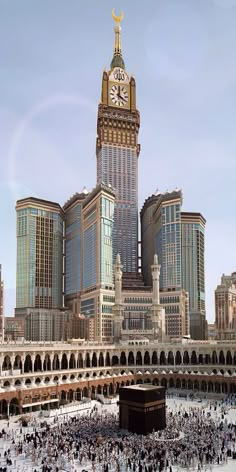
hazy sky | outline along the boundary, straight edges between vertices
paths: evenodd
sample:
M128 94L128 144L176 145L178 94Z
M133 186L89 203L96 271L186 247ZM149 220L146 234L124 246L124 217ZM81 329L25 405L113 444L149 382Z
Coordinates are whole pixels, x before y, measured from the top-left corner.
M236 269L235 250L236 220L235 216L236 148L236 27L236 0L84 0L0 0L0 207L1 213L0 236L0 262L3 266L6 294L6 315L12 315L15 304L16 239L15 234L15 200L28 196L35 196L56 201L62 204L74 193L81 190L84 185L90 190L96 184L96 160L95 153L97 106L100 99L102 71L105 65L109 68L113 49L114 25L111 15L112 8L123 9L125 16L122 26L122 46L127 72L135 75L137 86L137 104L141 114L139 172L139 205L157 189L164 191L182 187L184 196L183 211L200 211L206 219L206 284L208 320L214 320L214 291L222 273L230 273Z

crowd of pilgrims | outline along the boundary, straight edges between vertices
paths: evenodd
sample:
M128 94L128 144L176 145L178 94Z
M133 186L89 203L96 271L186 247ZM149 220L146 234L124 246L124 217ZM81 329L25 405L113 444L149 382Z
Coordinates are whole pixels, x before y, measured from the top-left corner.
M221 406L220 415L216 405L207 410L202 407L192 406L187 408L182 404L167 412L167 426L164 431L145 436L133 434L118 428L118 414L110 413L102 407L95 405L89 413L72 417L65 417L61 420L55 417L54 424L46 424L40 428L35 426L32 432L22 433L17 440L12 432L11 440L12 446L4 452L6 466L0 468L0 472L14 470L18 471L47 472L72 471L113 472L174 472L177 466L181 469L201 471L212 470L213 465L220 465L226 463L229 458L236 459L236 425L227 421L225 406ZM13 469L13 458L22 455L22 465L18 465ZM26 459L30 459L32 464L30 469L24 466Z

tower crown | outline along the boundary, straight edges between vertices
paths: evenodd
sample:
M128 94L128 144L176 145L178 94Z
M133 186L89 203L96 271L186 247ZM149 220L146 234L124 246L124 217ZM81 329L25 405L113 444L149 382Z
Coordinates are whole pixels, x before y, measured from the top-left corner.
M114 50L113 57L111 63L111 69L114 69L115 67L119 67L125 70L125 64L122 56L121 47L121 30L120 23L123 19L124 18L124 14L121 10L121 12L120 16L115 15L115 9L113 8L112 12L112 16L115 22L115 27L114 29L115 33L115 37Z

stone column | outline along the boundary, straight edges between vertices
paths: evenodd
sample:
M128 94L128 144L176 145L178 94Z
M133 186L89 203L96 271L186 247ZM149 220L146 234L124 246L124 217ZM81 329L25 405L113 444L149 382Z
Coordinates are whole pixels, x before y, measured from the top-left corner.
M41 357L41 371L44 372L44 368L45 354L42 354Z
M61 353L60 353L58 354L59 366L59 370L61 370L62 355Z
M24 369L25 357L21 356L22 367L21 372L23 375L24 373Z
M31 356L32 368L32 373L34 373L34 365L36 357L36 356L32 354Z
M121 333L122 325L124 317L123 315L122 294L122 273L123 267L121 263L120 256L118 253L116 257L116 262L114 266L115 291L115 304L113 308L114 319L113 328L113 333L115 342L118 342L121 337Z
M14 365L15 357L13 354L10 358L11 366L11 371L13 375L13 371Z
M174 367L176 364L176 353L174 351L173 355L174 359Z

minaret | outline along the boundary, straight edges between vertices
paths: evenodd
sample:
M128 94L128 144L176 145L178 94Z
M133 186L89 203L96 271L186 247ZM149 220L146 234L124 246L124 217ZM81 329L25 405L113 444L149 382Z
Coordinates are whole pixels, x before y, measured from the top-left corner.
M153 288L153 297L152 301L153 305L158 305L160 304L159 289L159 284L160 270L161 266L158 263L158 258L156 253L154 256L154 262L152 266L151 267L152 274Z
M116 257L116 262L114 266L115 291L115 304L113 308L114 318L114 329L113 333L114 337L114 342L119 342L121 335L122 325L124 317L123 315L122 292L122 281L123 267L121 263L120 255L118 253Z
M153 330L153 336L155 340L163 341L165 337L165 309L160 305L159 284L160 270L161 266L158 263L158 258L156 254L154 256L154 261L151 267L153 286L153 295L152 300L151 315Z

